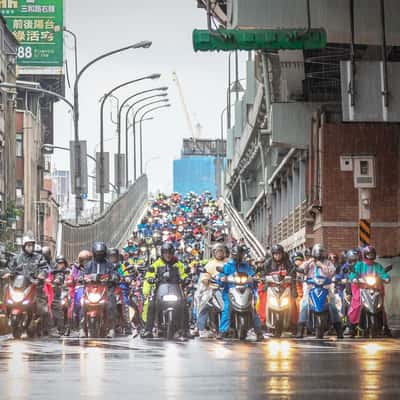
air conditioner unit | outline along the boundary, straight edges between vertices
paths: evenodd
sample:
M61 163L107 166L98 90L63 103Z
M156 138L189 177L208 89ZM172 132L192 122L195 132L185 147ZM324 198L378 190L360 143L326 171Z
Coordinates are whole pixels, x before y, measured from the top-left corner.
M353 158L353 162L354 184L355 188L376 188L375 175L375 160L373 156L357 156Z

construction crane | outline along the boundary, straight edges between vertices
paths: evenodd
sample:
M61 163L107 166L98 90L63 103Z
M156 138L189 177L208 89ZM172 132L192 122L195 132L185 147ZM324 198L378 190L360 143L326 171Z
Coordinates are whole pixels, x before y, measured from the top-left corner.
M186 118L188 127L194 141L198 138L199 135L197 134L195 129L193 126L189 111L184 97L181 85L176 72L174 71L173 70L172 76L173 80L176 84L179 94L179 95L182 105ZM200 125L198 124L197 123L196 127L200 132Z

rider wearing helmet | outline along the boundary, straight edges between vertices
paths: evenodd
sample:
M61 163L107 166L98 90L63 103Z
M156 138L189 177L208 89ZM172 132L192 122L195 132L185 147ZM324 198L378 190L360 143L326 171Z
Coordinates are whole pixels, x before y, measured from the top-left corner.
M296 280L296 289L297 293L296 304L297 311L301 310L300 309L300 305L303 297L303 284L304 283L299 280L303 274L296 272L296 276L298 280ZM298 251L297 251L291 256L291 261L294 266L296 270L302 266L304 262L304 256L302 252Z
M243 245L234 245L231 250L231 259L224 265L223 270L218 276L220 284L222 282L224 287L223 290L222 295L224 303L224 308L221 315L219 330L219 337L224 338L228 337L228 332L230 325L230 309L229 290L232 284L226 283L227 277L233 275L237 272L246 274L250 277L255 277L255 270L249 265L243 261L245 255L248 249ZM254 328L257 336L257 340L262 340L263 337L260 326L260 321L257 315L253 308L253 318Z
M49 276L51 283L52 288L51 295L49 295L49 303L51 308L53 320L54 327L53 331L53 335L63 334L65 329L65 323L62 300L62 289L66 279L66 277L70 272L68 265L67 259L62 255L58 255L55 260L55 263L53 267Z
M37 288L36 305L38 314L41 315L44 321L45 331L47 331L49 318L48 303L48 293L45 289L45 279L47 278L49 271L49 265L43 255L35 252L35 240L31 232L28 232L23 235L21 252L13 258L8 267L8 272L15 275L23 275L29 278L39 279L39 284Z
M213 258L205 265L205 273L200 274L199 280L198 287L195 294L195 298L196 310L198 306L200 298L205 291L209 290L210 286L210 278L216 278L218 274L218 268L223 268L227 261L225 251L225 247L222 243L218 243L213 246L212 251ZM211 337L211 333L207 332L205 329L210 310L206 305L197 316L197 329L198 329L200 338L204 338Z
M118 274L120 278L120 282L118 286L119 287L115 289L116 293L118 290L122 299L122 304L117 304L117 309L119 316L119 318L122 323L125 334L131 334L131 329L129 319L129 302L130 304L129 296L129 283L126 282L124 278L128 276L133 272L133 268L129 268L129 262L128 265L121 263L121 256L118 248L111 248L109 251L109 261L113 264L114 268L114 272Z
M289 275L295 277L295 271L290 262L289 258L282 245L276 244L271 247L271 258L264 266L263 270L260 271L260 275L263 277L273 274L281 273ZM258 309L259 315L261 322L262 326L264 326L266 322L266 313L267 293L264 289L264 285L260 282L258 289L259 300ZM296 289L295 282L293 279L292 290L292 295L294 299L296 296Z
M322 244L314 244L311 254L312 258L304 263L298 271L302 273L305 277L305 279L309 278L314 279L317 274L324 276L331 279L336 275L336 268L331 261L328 260L326 250ZM305 284L303 299L301 304L296 337L302 339L305 326L308 319L308 297L310 286ZM343 328L335 302L335 296L334 298L333 288L331 288L329 299L329 309L333 324L338 338L343 338Z
M352 299L348 315L349 317L351 336L354 336L354 328L359 323L361 312L361 308L360 289L358 285L358 279L363 277L368 274L374 274L378 276L382 283L390 283L390 277L382 265L376 262L376 249L371 246L366 246L362 251L362 260L357 262L349 275L349 279L352 283ZM392 336L388 326L386 313L383 308L383 322L384 330L383 332L385 336ZM381 290L383 301L384 299L384 288L381 284Z
M85 268L84 273L86 275L94 274L99 275L109 275L112 280L114 281L118 280L118 275L114 273L114 265L107 260L107 247L105 243L101 242L94 242L92 248L93 260L89 262ZM115 337L116 309L116 300L114 294L114 287L110 286L108 291L107 306L107 323L109 331L107 336L111 338ZM85 332L82 326L82 328L79 335L85 336Z
M152 268L147 271L144 278L143 293L146 299L145 307L147 307L147 315L145 329L142 335L142 338L153 338L153 332L152 334L155 318L155 305L156 307L155 299L150 302L149 297L154 284L148 283L150 278L154 279L161 276L165 272L168 270L170 275L169 282L172 283L180 283L180 281L184 281L188 278L183 264L174 256L175 250L174 246L170 243L166 242L161 247L161 256L152 264ZM188 314L187 310L184 311L182 327L184 336L191 336L188 332Z

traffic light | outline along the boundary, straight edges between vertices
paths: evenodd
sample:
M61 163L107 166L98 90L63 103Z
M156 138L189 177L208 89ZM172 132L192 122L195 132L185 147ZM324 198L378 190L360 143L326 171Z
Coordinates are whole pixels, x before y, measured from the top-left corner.
M231 30L221 29L214 32L206 30L193 30L193 46L195 51L227 51L242 50L246 51L255 50L288 50L311 49L321 49L326 47L327 39L327 35L325 29L312 29L308 31L297 29L260 29L238 30Z

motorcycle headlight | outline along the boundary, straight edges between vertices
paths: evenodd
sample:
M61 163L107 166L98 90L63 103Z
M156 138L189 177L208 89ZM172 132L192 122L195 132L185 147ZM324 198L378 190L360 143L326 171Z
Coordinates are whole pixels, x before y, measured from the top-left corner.
M88 300L92 303L98 303L101 298L101 294L97 293L89 293L88 296Z
M11 293L11 297L14 302L18 303L22 301L24 297L24 293L20 291L12 290Z
M376 277L372 276L368 276L367 275L366 280L367 285L372 286L374 286L376 283Z
M287 298L283 298L281 302L281 306L284 307L288 306L289 302L289 299Z
M178 299L179 298L175 295L164 295L163 297L163 301L170 302L176 302Z

